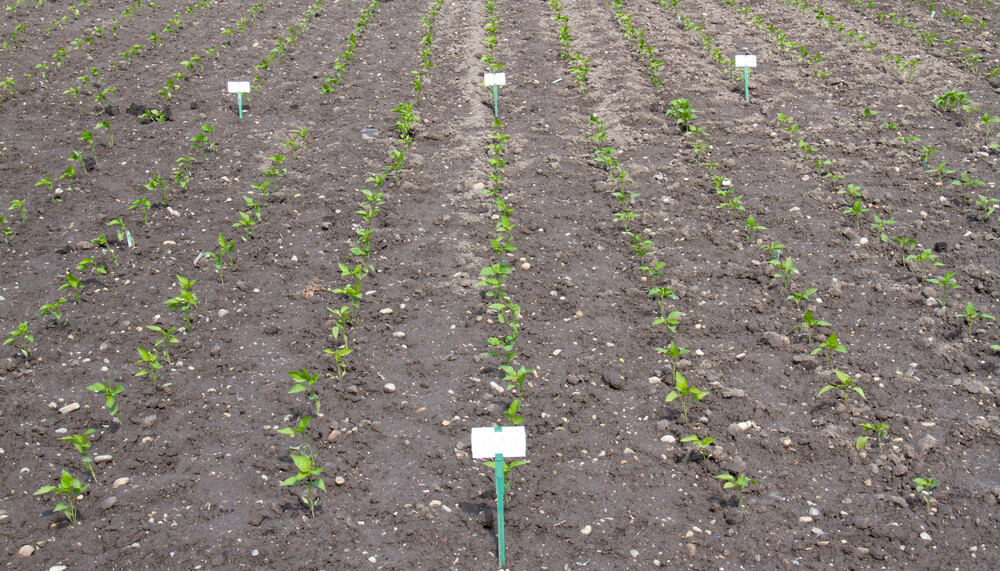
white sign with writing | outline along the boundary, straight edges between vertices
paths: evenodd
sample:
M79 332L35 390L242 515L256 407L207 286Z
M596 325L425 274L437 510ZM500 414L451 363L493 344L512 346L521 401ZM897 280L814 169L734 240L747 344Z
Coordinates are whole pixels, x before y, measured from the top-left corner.
M472 457L476 459L494 459L497 453L502 454L504 458L517 458L526 456L526 436L525 427L521 426L514 427L503 427L499 431L494 427L482 427L472 428L471 437Z
M229 81L228 84L228 93L247 93L251 91L250 81Z
M484 83L486 86L499 85L505 85L506 81L505 77L505 73L502 72L498 73L484 73Z

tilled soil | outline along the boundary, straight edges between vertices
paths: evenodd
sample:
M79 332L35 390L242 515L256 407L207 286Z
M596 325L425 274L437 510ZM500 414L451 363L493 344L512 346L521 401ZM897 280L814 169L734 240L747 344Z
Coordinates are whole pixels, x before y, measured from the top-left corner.
M444 0L433 26L432 65L420 101L411 92L430 1L382 0L357 44L357 55L330 99L321 90L365 8L361 0L130 4L108 0L72 15L67 3L23 4L0 18L0 36L9 38L21 21L23 44L0 55L0 79L16 78L0 109L0 205L24 200L24 220L17 208L3 212L12 233L0 256L0 323L5 333L27 321L33 338L24 357L16 339L0 353L0 531L6 568L488 569L497 566L493 473L470 456L469 428L502 424L512 396L486 340L503 333L478 272L494 259L489 143L493 96L482 86L486 3ZM997 315L1000 292L997 219L974 204L979 194L996 198L998 139L977 125L983 112L999 115L997 4L832 1L822 5L769 2L622 2L663 64L660 87L647 74L647 62L608 1L563 0L574 50L591 60L586 92L575 86L551 7L541 0L496 1L500 29L495 58L506 66L499 118L510 137L500 191L515 224L508 287L523 310L517 364L531 369L523 401L529 463L512 471L506 512L507 566L513 569L991 569L1000 567L998 325L984 317L972 325L961 318L967 305ZM361 188L389 163L400 102L413 102L421 120L399 184L391 180L372 238L374 272L364 280L364 296L342 382L329 349L342 273L355 244ZM279 486L295 472L289 448L297 441L276 431L312 414L308 433L327 487L314 514L299 499L303 486ZM631 229L652 244L648 258L637 257L614 214L620 210L594 149L611 145L638 195ZM55 482L64 468L89 486L78 502L80 522L72 526L37 489ZM672 388L671 367L660 351L671 340L690 351L677 365L688 380L709 394L690 406L663 401ZM155 388L139 371L137 348L153 349L157 335L144 327L178 328ZM712 60L711 49L757 56L748 104L741 75ZM169 208L146 185L154 174L169 179L179 157L193 156L192 181L165 186ZM320 373L321 415L301 394L290 394L289 370ZM649 288L670 287L681 322L669 340ZM191 327L163 302L179 294L179 275L196 280ZM929 249L943 266L927 264L925 279L953 273L959 288L943 296L933 283L921 280L921 264L901 258ZM99 458L94 482L70 443L59 438L93 429L91 452ZM222 234L235 243L234 264L219 273L204 254ZM855 449L861 423L883 423L892 431L882 448ZM667 114L673 100L686 98L702 135L685 134ZM288 171L267 199L253 188L277 153ZM102 396L86 389L95 381L121 385L119 422L111 421ZM777 242L798 268L787 289L764 246ZM950 89L965 92L976 113L936 109L933 99ZM265 205L249 238L234 224L248 196ZM730 212L720 207L711 176L725 177L745 210ZM291 26L308 21L284 56L257 68ZM218 149L204 154L190 146L201 125L212 125ZM226 82L253 79L244 118ZM856 223L841 190L856 184L866 211ZM837 384L834 368L858 380L846 403L827 384ZM73 180L60 179L74 150L92 161ZM744 474L756 481L742 496L714 476ZM716 439L707 458L679 440L692 434ZM813 353L833 332L846 348L832 357ZM64 327L37 309L64 297ZM61 286L67 270L83 280L80 302ZM199 56L170 99L156 94ZM916 493L914 478L933 477L940 485L928 496ZM307 128L306 146L291 154L281 143ZM779 48L778 31L822 62L800 61L801 48ZM130 230L132 247L107 223L120 216ZM107 266L107 276L75 266L85 257ZM607 142L595 141L592 115L607 124ZM830 325L798 329L806 310ZM168 113L164 123L138 116L151 107ZM137 197L153 203L145 225L141 209L130 209ZM657 283L639 266L665 262ZM892 237L914 238L914 249L901 254ZM874 216L894 223L882 241ZM748 240L748 214L764 227ZM798 307L789 294L816 288ZM49 173L58 202L38 182ZM97 142L91 151L79 138L88 129ZM94 102L96 92L115 86L108 101ZM921 147L936 147L926 170ZM106 120L115 140L92 127Z

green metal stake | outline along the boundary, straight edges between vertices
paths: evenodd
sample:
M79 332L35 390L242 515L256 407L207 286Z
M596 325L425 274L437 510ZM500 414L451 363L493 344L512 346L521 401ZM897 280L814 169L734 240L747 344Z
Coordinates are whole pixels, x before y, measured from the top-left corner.
M498 118L498 87L495 83L492 87L493 87L494 108L495 112L495 118Z
M241 92L237 92L237 97L239 113L239 118L243 119L243 112L242 103Z
M496 453L494 461L496 494L497 502L498 542L498 555L500 568L503 568L505 564L505 544L504 521L504 495L505 491L504 470L504 461L502 453ZM502 432L502 427L496 426L494 432ZM496 95L496 86L494 86L494 95Z
M751 102L750 101L749 94L749 66L744 66L745 93L745 98L747 103Z

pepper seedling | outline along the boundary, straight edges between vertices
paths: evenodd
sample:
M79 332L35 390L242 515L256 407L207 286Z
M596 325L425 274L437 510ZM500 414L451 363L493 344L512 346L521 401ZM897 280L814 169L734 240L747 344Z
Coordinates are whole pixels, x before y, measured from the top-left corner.
M685 422L688 422L688 412L689 408L693 403L701 400L706 397L708 393L699 388L689 384L684 375L679 372L674 372L675 388L665 397L665 402L671 402L679 399L682 406L682 414Z
M91 240L91 242L101 247L102 253L109 254L112 258L113 262L116 266L118 265L117 256L114 250L109 243L105 234L103 233L96 238Z
M803 292L794 292L785 298L794 301L797 309L800 309L801 302L806 301L811 301L811 296L818 291L816 288L810 288Z
M778 268L778 272L772 275L776 278L782 278L785 290L790 289L790 286L793 275L799 273L799 271L795 265L793 259L787 256L782 262L777 259L770 260L768 263Z
M823 326L830 327L831 323L815 318L811 310L807 310L804 315L802 322L791 330L800 329L800 328L807 333L808 342L811 344L813 342L812 337L812 332L818 327Z
M309 507L311 517L315 517L315 511L318 499L315 495L315 490L319 490L326 491L325 481L318 475L322 472L323 467L317 465L314 459L308 456L293 454L291 457L298 473L286 479L279 484L282 486L289 486L297 484L305 480L308 493L300 497L304 504Z
M939 286L942 291L941 304L942 307L946 307L946 300L948 292L955 289L959 289L962 287L954 280L955 272L949 272L944 274L941 278L929 278L927 281Z
M84 433L62 437L58 440L70 442L82 455L82 462L89 471L94 482L98 483L93 467L94 460L89 451L90 446L89 436L96 431L93 429L87 429Z
M860 221L862 217L869 209L864 207L863 200L859 199L854 201L851 206L843 211L843 213L854 217L856 228L860 232Z
M116 401L117 395L123 391L123 385L112 386L102 382L98 382L86 387L87 389L105 395L106 399L106 406L113 422L119 422L118 417L118 406Z
M875 229L878 233L880 240L884 243L889 241L889 236L885 230L890 226L896 224L896 221L891 219L883 219L877 215L874 215L875 223L870 224L870 228Z
M198 302L197 297L193 289L193 284L198 280L194 279L190 280L180 275L176 275L179 285L179 295L164 302L167 308L181 312L185 319L187 331L191 331L190 310L198 307Z
M138 377L147 375L152 379L154 391L158 389L157 382L157 371L161 369L162 365L158 359L159 356L157 350L149 351L140 347L136 349L140 356L140 360L135 364L144 364L147 368L141 369L134 375Z
M967 327L967 333L971 339L973 336L973 327L975 323L981 319L987 319L992 320L996 318L992 315L979 312L975 309L973 302L970 301L967 305L964 313L956 313L954 317L962 317L966 321Z
M4 346L15 342L19 346L21 354L25 357L26 360L30 360L31 353L28 347L28 343L34 341L33 335L29 331L29 322L26 321L19 324L17 329L8 332L9 337L3 342Z
M160 192L162 202L164 207L168 206L168 200L165 191L166 180L162 179L155 173L151 173L151 180L143 185L147 190Z
M54 509L55 512L63 511L70 523L76 525L78 519L78 515L75 503L77 497L90 486L87 484L83 484L64 469L57 486L45 486L37 490L33 495L40 495L55 492L57 496L61 495L66 496L67 504L59 502Z
M677 365L680 357L691 352L691 350L682 348L678 346L671 340L668 344L667 348L662 348L658 347L654 349L659 353L666 355L671 364L672 372L672 376L676 375L677 371Z
M844 401L845 406L849 406L848 399L849 393L853 391L859 395L864 400L866 397L861 387L855 386L856 379L838 370L833 370L838 379L837 385L830 384L823 386L817 395L818 397L829 391L834 390L839 392Z
M919 264L921 272L921 282L925 282L925 274L926 266L928 262L933 266L937 267L944 266L943 262L938 261L939 256L937 256L931 249L924 249L918 254L911 254L905 257L906 261L913 261Z
M319 373L313 375L309 374L305 367L300 371L290 371L288 374L294 383L293 387L289 390L290 394L294 393L305 392L308 399L313 401L317 415L320 411L321 401L318 393L315 389L315 385L319 377Z
M132 210L141 208L143 213L143 225L148 224L148 217L151 207L151 203L148 198L144 197L140 197L133 202L133 203L128 209Z
M768 230L768 228L758 223L753 215L746 217L745 226L748 244L752 244L755 236L758 231Z
M745 474L741 474L737 477L727 473L714 476L716 478L722 480L724 489L728 489L732 488L736 489L738 496L738 507L742 508L744 504L743 501L743 494L749 487L758 485L757 480L747 478Z
M62 328L67 324L68 320L63 320L63 313L60 307L68 300L65 298L60 298L57 302L44 304L39 309L38 316L50 316L54 318L55 322L51 327Z
M125 242L130 249L134 244L131 233L127 228L122 218L120 217L107 223L108 226L116 226L120 229L116 231L119 243Z
M884 448L884 442L888 437L890 431L887 423L861 423L858 426L864 429L864 434L858 437L856 443L856 448L859 452L865 449L869 440L874 438L880 450Z
M179 339L173 335L177 327L171 327L168 329L164 329L158 326L145 326L146 329L160 334L161 338L156 340L153 347L159 347L163 345L163 353L164 359L167 363L171 363L171 359L169 353L169 346L179 343Z
M219 253L210 251L204 253L205 258L212 260L220 279L220 283L224 283L224 278L221 271L224 262L228 257L228 262L230 266L234 265L232 252L234 248L233 241L227 241L222 233L219 233L217 240L219 247Z
M931 492L941 484L932 477L919 477L913 479L913 482L917 484L916 487L917 494L923 499L929 513L931 510Z
M835 353L845 353L846 355L847 350L845 345L839 343L836 333L831 333L826 340L813 350L810 354L813 355L823 353L827 356L830 368L833 368L833 357Z
M51 202L54 203L61 200L56 196L54 184L51 178L51 174L45 174L39 181L34 184L35 187L43 187L49 190L51 197Z
M680 442L687 443L689 442L693 444L701 455L703 460L707 460L711 455L710 445L716 440L711 437L706 437L700 440L697 435L692 434L681 439Z
M24 200L17 199L13 199L8 209L10 211L19 211L20 213L22 222L26 221L27 217L27 213Z

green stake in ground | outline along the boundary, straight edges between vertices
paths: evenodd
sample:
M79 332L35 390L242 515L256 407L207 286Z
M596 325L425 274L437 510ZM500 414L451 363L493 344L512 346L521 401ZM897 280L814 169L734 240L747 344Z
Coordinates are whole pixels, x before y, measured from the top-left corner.
M230 81L228 84L228 93L236 93L237 96L237 100L239 116L242 120L243 114L242 93L247 93L251 90L250 82L246 81L241 82L239 81Z
M505 73L502 72L498 73L484 73L484 84L488 87L492 86L494 105L495 118L499 118L498 105L498 87L505 84Z
M749 68L758 66L757 65L756 55L736 55L734 59L734 67L738 68L742 67L744 72L744 83L745 99L748 104L750 102L749 93Z
M524 426L515 427L487 427L473 428L471 433L472 449L472 458L477 459L489 459L488 466L492 464L494 470L497 507L497 534L499 567L503 568L505 564L504 503L508 485L505 480L510 469L516 465L523 464L522 461L507 463L505 458L526 457L526 435Z

